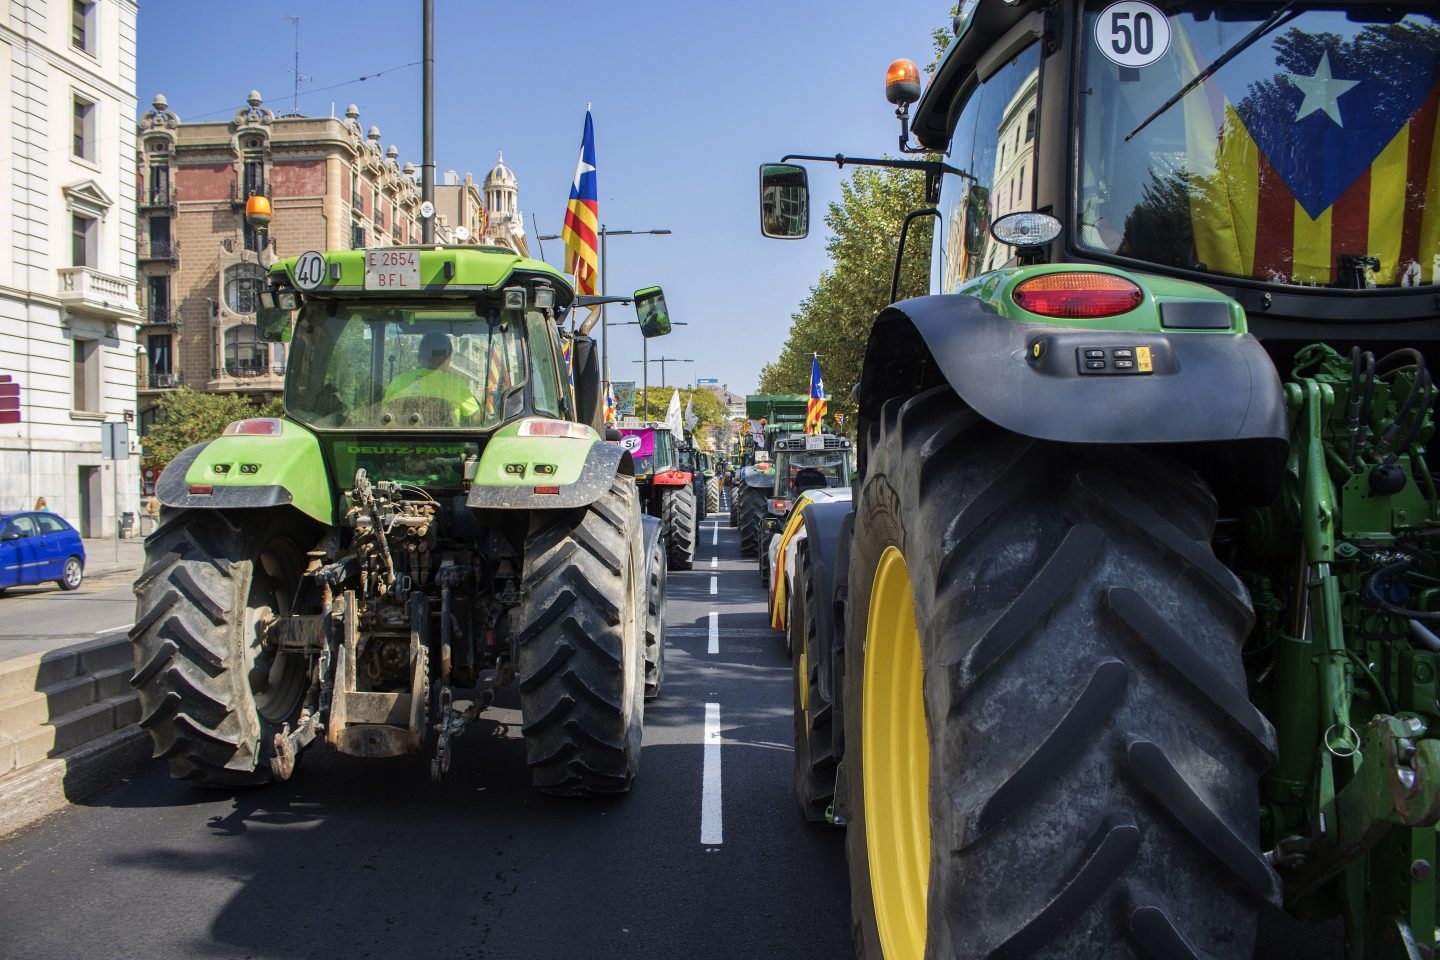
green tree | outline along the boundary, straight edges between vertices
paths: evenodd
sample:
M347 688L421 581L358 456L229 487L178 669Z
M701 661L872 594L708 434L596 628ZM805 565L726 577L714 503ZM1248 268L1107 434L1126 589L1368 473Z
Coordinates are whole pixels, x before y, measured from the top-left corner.
M859 381L870 328L875 316L889 303L897 243L906 213L924 206L923 176L913 171L878 168L858 168L842 186L842 200L831 204L824 221L833 234L826 246L833 263L792 316L790 332L778 358L762 369L759 386L762 393L809 394L812 354L817 354L827 389L829 418L840 412L850 424L856 409L851 387ZM899 287L899 299L924 293L927 288L932 222L928 219L913 221L906 242L906 254Z
M832 262L793 315L790 331L778 357L762 368L758 390L763 393L809 394L812 354L818 356L828 398L828 421L833 424L837 413L845 417L844 432L852 434L856 404L852 389L859 381L870 328L877 314L892 301L890 293L901 226L907 213L925 207L922 172L872 167L858 167L841 186L842 200L830 205L824 221L832 234L826 245ZM925 218L911 221L896 300L924 294L928 288L933 219ZM933 30L934 58L928 71L934 73L952 36L946 28Z
M679 388L682 417L688 403L693 397L693 411L698 421L694 432L700 439L703 447L708 439L719 443L729 430L725 407L716 394L706 388ZM644 420L664 420L674 388L651 387L647 401L642 390L636 391L636 416Z
M229 423L241 419L264 416L279 417L284 403L277 397L262 407L247 397L233 394L202 393L183 387L163 394L157 404L156 422L141 439L145 468L162 468L190 445L218 437Z

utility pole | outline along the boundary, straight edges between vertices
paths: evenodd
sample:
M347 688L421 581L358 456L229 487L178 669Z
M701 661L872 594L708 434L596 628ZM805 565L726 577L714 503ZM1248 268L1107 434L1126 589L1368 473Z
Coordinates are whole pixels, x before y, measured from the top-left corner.
M423 0L422 100L423 125L422 138L422 179L421 183L422 203L428 203L432 212L430 217L422 217L422 243L434 244L434 214L433 210L435 181L433 84L434 78L434 0Z

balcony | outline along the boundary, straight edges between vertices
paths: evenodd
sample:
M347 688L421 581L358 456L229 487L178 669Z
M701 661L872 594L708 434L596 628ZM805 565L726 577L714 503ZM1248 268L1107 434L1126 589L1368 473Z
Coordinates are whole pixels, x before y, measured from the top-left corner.
M179 310L173 304L163 303L153 303L146 306L144 323L151 325L162 325L177 328L181 326L181 316Z
M109 276L89 267L67 267L58 269L59 283L58 300L68 310L116 318L136 319L136 279Z
M138 204L139 211L144 212L169 211L173 213L177 207L176 193L173 187L154 187L146 191L142 191Z
M141 263L168 263L173 265L178 263L179 255L179 246L178 241L167 239L157 239L140 237L137 242L137 260Z
M183 372L173 372L149 371L143 378L143 382L139 385L139 389L157 390L178 388L184 385Z
M212 379L217 379L222 376L226 376L236 379L252 379L271 375L269 362L259 361L230 361L222 368L216 368L212 370Z
M243 208L250 196L259 195L271 197L269 182L265 181L249 181L233 184L231 192L231 205L235 208Z

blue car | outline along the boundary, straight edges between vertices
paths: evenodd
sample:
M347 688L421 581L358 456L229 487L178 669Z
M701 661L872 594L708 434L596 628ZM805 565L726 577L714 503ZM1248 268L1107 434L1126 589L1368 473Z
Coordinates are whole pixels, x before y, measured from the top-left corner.
M81 538L77 531L59 516L46 512L0 513L0 590L13 586L41 583L52 579L64 590L74 590L82 583L86 555Z

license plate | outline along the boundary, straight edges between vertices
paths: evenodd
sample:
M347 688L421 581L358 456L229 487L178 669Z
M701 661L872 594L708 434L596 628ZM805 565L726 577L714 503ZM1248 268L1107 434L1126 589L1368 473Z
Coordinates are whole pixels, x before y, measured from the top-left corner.
M812 434L805 437L805 449L808 451L821 450L825 450L825 439L824 435Z
M420 287L418 251L401 249L366 250L364 289L380 291L405 291L416 290Z

